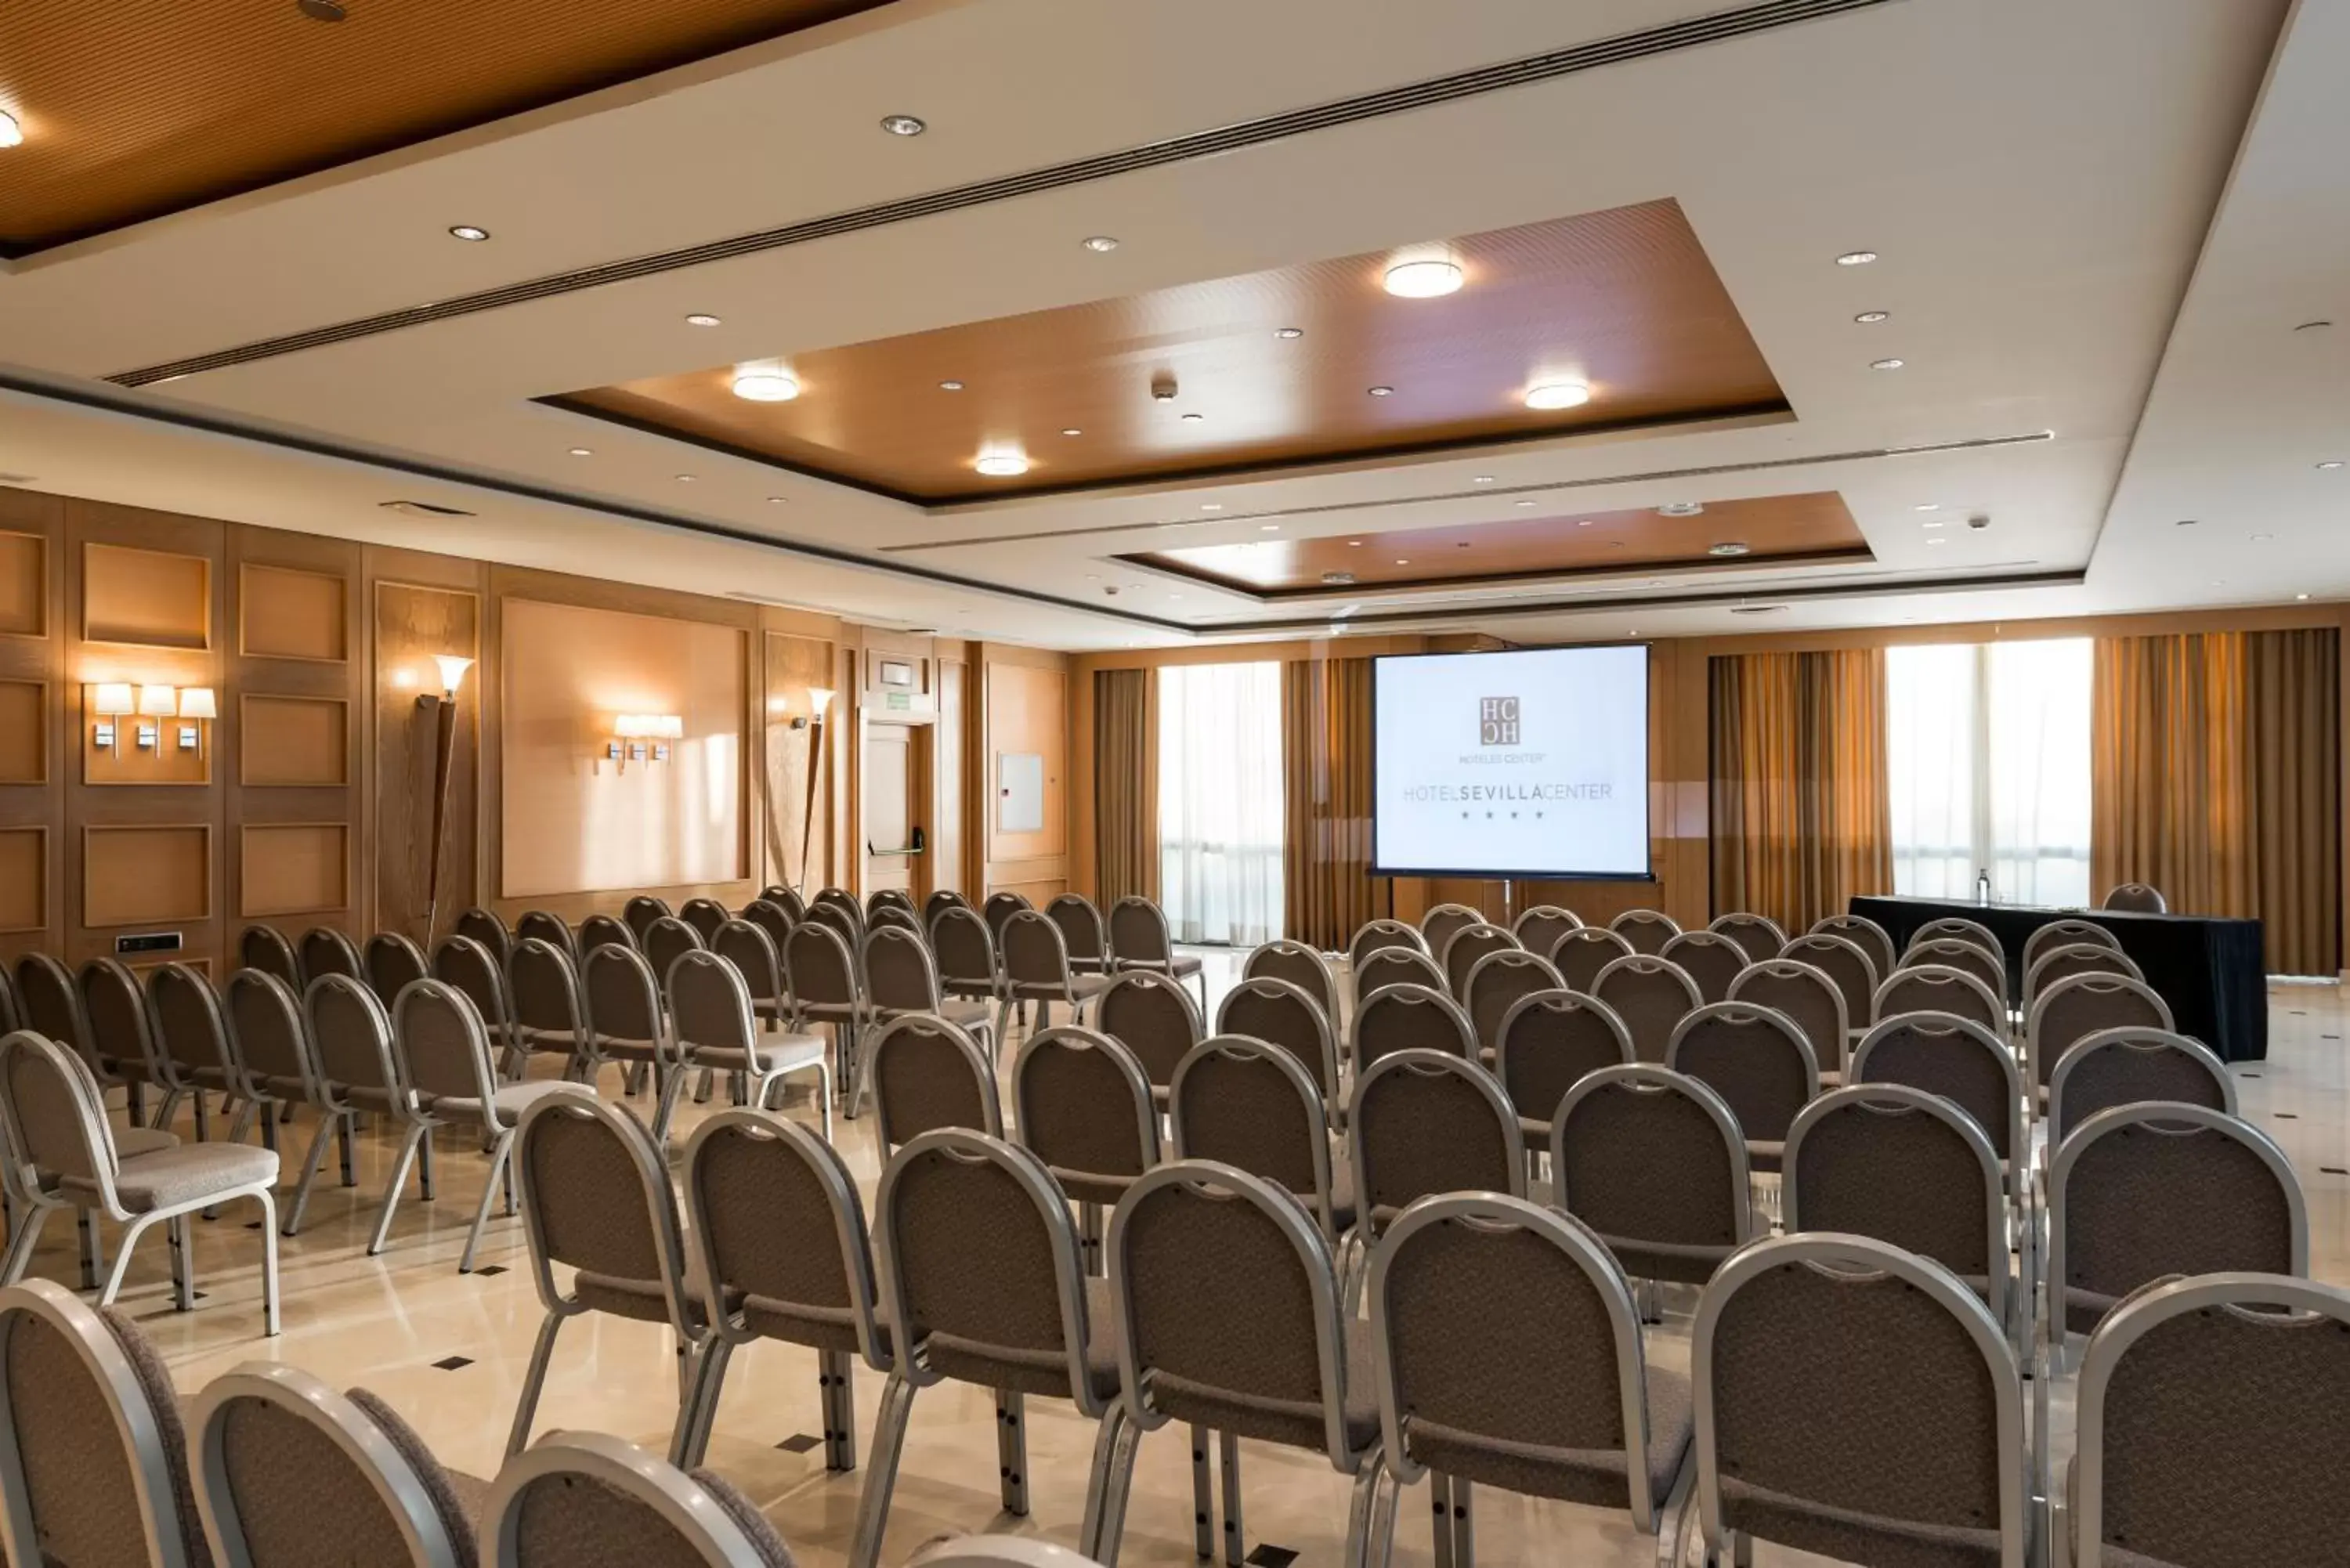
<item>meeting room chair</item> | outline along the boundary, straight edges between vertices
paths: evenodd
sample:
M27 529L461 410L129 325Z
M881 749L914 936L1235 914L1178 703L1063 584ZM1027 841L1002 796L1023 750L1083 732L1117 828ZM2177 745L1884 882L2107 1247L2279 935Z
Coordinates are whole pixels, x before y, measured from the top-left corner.
M1602 1067L1632 1064L1638 1058L1629 1032L1610 1007L1586 995L1559 989L1523 997L1506 1014L1498 1032L1493 1072L1520 1118L1521 1130L1534 1153L1547 1153L1553 1119L1568 1089L1586 1075Z
M653 1564L691 1564L695 1568L792 1568L796 1559L756 1504L712 1469L687 1473L618 1438L595 1432L557 1432L507 1460L492 1485L484 1506L482 1568L650 1568Z
M1004 983L993 935L980 914L965 906L950 906L932 917L930 930L931 946L944 993L962 999L993 1002L1004 995Z
M527 910L517 919L513 934L516 945L526 940L536 939L546 942L575 960L578 951L577 935L561 916L543 909Z
M2048 1147L2059 1146L2070 1131L2100 1111L2119 1106L2155 1101L2197 1104L2230 1116L2237 1114L2235 1081L2207 1047L2185 1036L2153 1029L2126 1028L2097 1032L2078 1041L2058 1060L2049 1082Z
M1089 1273L1099 1273L1104 1219L1138 1178L1160 1159L1160 1118L1149 1076L1140 1061L1119 1042L1097 1031L1073 1025L1038 1031L1024 1043L1013 1064L1011 1082L1015 1141L1041 1158L1078 1211L1079 1235Z
M29 1568L122 1565L126 1568L196 1568L212 1562L192 1499L181 1407L169 1366L132 1319L110 1306L93 1307L59 1284L35 1278L0 1291L0 1533L6 1563Z
M969 900L959 891L950 888L936 888L924 899L920 910L922 920L926 929L942 909L951 907L970 908Z
M1385 918L1374 918L1358 927L1347 943L1347 955L1350 965L1357 967L1373 953L1388 950L1403 950L1428 955L1430 949L1418 928L1405 921Z
M506 992L513 1005L512 1032L518 1057L508 1075L521 1077L531 1055L548 1054L564 1058L566 1075L593 1083L588 1024L582 1012L580 969L568 950L538 936L519 936L506 971ZM633 945L624 945L622 950L634 953ZM586 954L591 960L598 950L590 948Z
M2014 1056L1991 1030L1978 1022L1950 1014L1915 1012L1890 1018L1870 1029L1852 1056L1846 1076L1847 1085L1900 1084L1947 1098L1969 1115L1984 1132L2003 1167L2014 1173L2026 1150L2021 1070Z
M248 1106L262 1125L265 1147L278 1147L276 1127L296 1106L318 1103L311 1092L314 1059L304 1038L296 992L282 981L260 970L239 970L218 994L200 974L190 987L163 990L164 1008L171 1008L175 994L192 1009L201 1009L206 1015L197 1026L205 1034L217 1029L230 1074L232 1094L241 1102L240 1117ZM244 998L247 990L261 990L266 994Z
M1706 929L1679 933L1668 940L1657 955L1680 968L1697 986L1701 999L1708 1003L1727 1001L1731 984L1751 961L1744 948L1727 936Z
M1956 937L1915 940L1905 952L1896 976L1906 971L1931 967L1956 969L1977 979L2005 1011L2011 1000L2003 959L1972 941Z
M1118 971L1138 971L1161 972L1179 981L1191 981L1200 992L1201 1008L1205 1007L1205 984L1202 961L1195 956L1175 954L1164 909L1149 898L1129 894L1115 902L1109 915L1110 944L1114 969Z
M2004 961L2005 949L1995 933L1981 921L1962 917L1942 917L1927 921L1912 933L1905 951L1905 956L1922 943L1950 940L1968 941Z
M1473 1061L1478 1054L1478 1036L1466 1011L1441 990L1409 983L1381 986L1357 1005L1348 1031L1347 1054L1352 1071L1358 1075L1387 1054L1404 1050L1436 1050Z
M1803 962L1826 975L1837 989L1845 1002L1847 1033L1847 1052L1874 1020L1874 999L1881 976L1893 972L1889 939L1887 943L1887 967L1880 971L1867 950L1850 937L1815 931L1792 940L1782 951L1782 961Z
M1461 994L1461 1007L1473 1026L1477 1058L1490 1067L1494 1060L1502 1022L1517 1002L1534 992L1563 989L1563 981L1555 968L1542 956L1513 947L1488 952L1471 967Z
M861 944L868 924L861 909L847 898L827 900L820 898L809 905L804 925L817 925L834 930L853 951Z
M2004 1034L2008 1012L2002 999L1978 976L1950 966L1929 964L1898 970L1877 988L1869 1014L1875 1023L1913 1012L1937 1012L1963 1017L1997 1034Z
M1368 1336L1380 1409L1384 1465L1399 1488L1430 1479L1438 1560L1466 1567L1472 1555L1471 1488L1479 1486L1627 1512L1637 1531L1659 1538L1658 1562L1680 1562L1675 1531L1693 1473L1691 1396L1686 1376L1648 1362L1638 1311L1623 1271L1603 1241L1581 1221L1513 1194L1467 1192L1426 1198L1406 1209L1388 1230L1370 1262ZM1387 1561L1385 1540L1372 1542L1371 1561Z
M583 961L586 954L603 945L619 945L635 949L641 946L634 928L619 918L609 914L598 913L588 916L580 922L574 939L577 957Z
M1336 1121L1342 1103L1336 1041L1329 1018L1307 992L1289 981L1266 978L1240 981L1226 993L1219 1008L1215 1026L1218 1035L1246 1035L1286 1052L1314 1081Z
M1773 959L1754 961L1731 982L1727 1000L1773 1009L1790 1018L1811 1045L1824 1087L1842 1084L1850 1041L1849 1023L1845 1010L1843 994L1825 971L1800 960Z
M1744 1137L1750 1172L1778 1172L1786 1135L1796 1115L1820 1094L1817 1067L1808 1042L1791 1019L1774 1010L1742 1002L1721 1002L1703 1005L1685 1016L1674 1029L1665 1055L1667 1068L1709 1085L1730 1108Z
M639 945L666 997L668 977L679 958L691 951L702 950L705 945L696 929L675 916L660 916L648 922L639 935Z
M1762 1231L1752 1203L1745 1141L1728 1106L1705 1084L1658 1065L1633 1064L1596 1069L1569 1087L1552 1120L1550 1154L1555 1203L1596 1231L1633 1278L1703 1284L1725 1259Z
M887 1376L892 1366L890 1345L878 1327L878 1288L865 1213L852 1173L834 1146L803 1126L761 1111L737 1108L706 1117L687 1143L682 1187L690 1235L712 1331L704 1354L713 1361L700 1380L695 1407L683 1416L678 1463L702 1464L714 1427L727 1366L733 1353L763 1339L816 1350L823 1452L827 1471L845 1474L858 1466L851 1357Z
M663 1090L659 1126L666 1132L686 1075L701 1071L742 1075L750 1106L768 1109L785 1080L798 1074L814 1075L814 1097L826 1137L832 1137L833 1080L824 1041L813 1033L762 1030L742 973L723 957L696 947L678 955L667 975L675 1063Z
M671 909L665 900L651 895L638 895L630 898L624 903L620 918L639 945L643 944L647 929L655 919L672 917Z
M794 925L799 923L806 918L806 901L797 888L783 885L773 885L762 890L761 898L775 905L784 910Z
M1485 957L1494 952L1518 950L1519 942L1506 929L1482 921L1459 928L1438 950L1439 962L1444 972L1448 993L1465 1002L1469 972Z
M13 1033L25 1025L21 1001L16 991L13 973L5 963L0 963L0 1033Z
M515 939L505 921L492 910L474 905L459 913L452 933L478 942L502 968L509 957Z
M280 1234L297 1233L328 1139L339 1141L342 1185L355 1185L352 1143L356 1116L326 1075L309 1030L301 999L277 977L258 970L243 970L231 976L223 997L238 1051L254 1079L282 1103L304 1102L317 1113L319 1121L306 1154L292 1200L286 1209Z
M192 1096L196 1137L199 1142L209 1138L208 1094L235 1096L241 1101L229 1141L237 1142L255 1108L253 1099L239 1093L247 1086L235 1061L233 1040L211 981L200 971L183 963L161 964L149 975L144 1001L149 1032L154 1046L156 1072L164 1092L153 1126L169 1129L180 1099ZM275 1147L275 1121L265 1117L265 1141Z
M293 945L279 929L263 922L246 926L239 935L238 967L260 970L276 976L298 994L304 983Z
M883 1023L907 1013L932 1013L967 1031L983 1043L992 1062L998 1055L999 1044L994 1038L992 1011L986 1002L949 998L945 993L927 943L918 933L894 926L877 926L868 931L861 958L871 1018Z
M369 938L362 950L367 981L380 1000L390 1008L409 983L431 976L430 963L417 943L400 932L380 931Z
M935 1018L910 1013L878 1030L868 1052L868 1072L876 1108L875 1135L882 1160L923 1134L944 1127L959 1127L1003 1137L1004 1127L996 1077L986 1054L965 1031Z
M1319 950L1306 944L1284 939L1273 939L1253 949L1242 963L1241 979L1273 978L1288 981L1303 989L1321 1009L1335 1030L1339 1021L1338 991L1328 964Z
M2105 947L2116 953L2122 950L2117 938L2107 928L2089 920L2067 918L2051 921L2034 929L2026 940L2022 953L2022 964L2026 974L2041 956L2052 949L2074 945L2094 945Z
M1625 938L1637 955L1660 956L1666 943L1680 933L1680 926L1669 917L1654 909L1638 909L1623 912L1609 922L1609 928Z
M161 1057L151 1024L145 997L137 979L119 959L104 954L84 962L76 977L88 1049L79 1054L99 1081L119 1081L128 1085L127 1096L134 1123L143 1121L145 1090L151 1088L170 1101L178 1080L174 1067Z
M2147 914L2165 914L2168 912L2167 899L2159 890L2145 883L2126 882L2111 889L2099 906L2103 910Z
M1563 933L1555 943L1548 956L1567 989L1589 995L1599 973L1617 959L1634 955L1629 941L1608 928L1586 926Z
M731 918L723 905L704 896L688 899L681 908L678 918L693 929L705 947L712 945L717 931Z
M1470 926L1484 923L1484 917L1479 909L1455 902L1444 902L1433 906L1423 914L1419 922L1419 930L1430 953L1440 961L1447 944L1458 931Z
M856 950L836 925L813 917L794 929L780 956L786 990L793 1005L785 1027L790 1033L802 1033L816 1027L830 1027L834 1035L837 1082L851 1085L860 1081L863 1039L869 1018L869 1003Z
M2053 983L2036 995L2026 1023L2027 1053L2035 1080L2044 1091L2057 1063L2071 1046L2094 1033L2115 1028L2151 1029L2175 1033L2176 1026L2168 1003L2149 985L2122 975L2084 972Z
M988 895L982 907L982 914L1000 950L1003 925L1014 912L1034 909L1026 896L1009 889L1001 889Z
M1111 968L1109 933L1100 911L1088 898L1074 893L1064 893L1048 901L1044 912L1061 930L1071 968L1081 974L1104 974Z
M2073 1568L2117 1568L2158 1562L2324 1563L2350 1561L2350 1511L2340 1506L2339 1446L2318 1436L2337 1429L2350 1401L2350 1291L2282 1275L2232 1272L2167 1282L2134 1296L2103 1323L2085 1352L2077 1389L2077 1459L2069 1475L2069 1542Z
M619 1064L630 1082L650 1072L654 1094L655 1116L651 1129L657 1141L665 1142L671 1127L663 1107L669 1103L668 1085L677 1067L666 1008L657 978L645 956L634 948L608 944L590 950L581 969L579 1033L583 1044L577 1077L585 1084L596 1085L606 1064Z
M1762 915L1742 911L1731 911L1717 917L1707 929L1736 942L1751 962L1761 962L1777 958L1787 943L1787 934L1777 922Z
M1084 1023L1086 1008L1110 983L1108 976L1099 973L1078 973L1073 967L1059 927L1046 916L1031 909L1014 909L1004 919L1000 942L1005 996L998 1004L994 1038L1008 1039L1012 1008L1033 1001L1036 1005L1036 1027L1050 1027L1054 1002L1066 1002L1071 1023Z
M1176 1065L1205 1036L1204 1022L1191 994L1175 976L1139 969L1117 974L1097 1002L1094 1028L1126 1046L1142 1066L1152 1087L1154 1100L1163 1111Z
M1523 948L1538 955L1547 956L1559 939L1568 931L1581 927L1584 923L1576 914L1562 907L1552 905L1535 905L1522 911L1511 924L1510 929Z
M1420 986L1443 993L1447 990L1441 970L1429 955L1417 949L1388 946L1369 953L1356 964L1353 971L1354 998L1356 1009L1378 991L1391 985L1405 984Z
M507 991L504 961L472 937L452 933L435 946L431 956L431 977L451 985L463 994L479 1015L503 1076L514 1078L519 1059L511 1000Z
M1443 1051L1408 1050L1385 1055L1357 1077L1349 1105L1347 1144L1358 1208L1359 1243L1374 1247L1385 1225L1413 1202L1427 1196L1456 1192L1492 1192L1525 1196L1528 1164L1520 1122L1497 1079L1474 1061Z
M738 918L764 930L779 952L790 931L799 921L783 903L762 896L747 905Z
M1748 1563L1755 1539L1853 1563L1910 1562L2025 1568L2032 1556L2025 1411L2018 1364L1998 1323L1976 1294L1941 1265L1872 1238L1824 1232L1762 1240L1727 1262L1706 1288L1698 1311L1691 1351L1699 1521L1709 1563ZM1825 1359L1806 1352L1832 1334L1835 1353Z
M1679 967L1661 958L1637 954L1616 960L1599 972L1589 993L1610 1007L1624 1023L1631 1034L1640 1061L1661 1064L1674 1031L1685 1016L1705 1003L1694 982Z
M874 930L888 928L909 933L926 942L927 938L919 914L899 903L887 902L877 905L868 914L866 933L868 939Z
M95 1044L82 990L74 974L53 956L36 951L22 954L16 964L17 998L24 1027L72 1050L86 1064L103 1090L125 1085L129 1125L143 1130L143 1062L137 1066L141 1079L127 1082L116 1064L101 1057Z
M2086 942L2043 948L2028 966L2019 1003L2027 1016L2038 997L2056 982L2081 973L2118 974L2144 983L2146 977L2137 964L2114 946Z
M1816 921L1806 934L1838 937L1855 943L1868 959L1877 978L1889 974L1898 964L1898 951L1888 932L1878 923L1865 917L1848 914L1826 916Z
M745 918L724 921L706 945L734 966L743 979L751 996L754 1013L765 1026L784 1029L790 1015L791 1002L781 958L782 950L768 928Z
M369 978L368 971L351 938L337 929L323 926L311 928L300 938L298 951L305 987L314 983L324 975L339 975L365 982Z
M1336 1256L1355 1228L1358 1211L1351 1168L1331 1140L1331 1117L1309 1075L1288 1051L1243 1035L1219 1034L1201 1043L1178 1067L1169 1103L1173 1158L1220 1161L1276 1183L1308 1206Z
M910 913L917 912L911 894L907 889L895 888L876 888L866 899L865 910L868 922L875 912L883 908L894 907Z

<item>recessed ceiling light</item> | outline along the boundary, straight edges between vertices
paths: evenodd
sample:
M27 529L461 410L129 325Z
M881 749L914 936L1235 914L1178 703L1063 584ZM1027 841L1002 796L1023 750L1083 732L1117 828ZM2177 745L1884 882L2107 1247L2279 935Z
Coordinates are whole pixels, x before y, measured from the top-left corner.
M1018 452L1000 452L981 454L975 461L974 467L980 474L994 477L1009 477L1021 475L1028 472L1030 465L1025 456Z
M1935 530L1943 528L1947 525L1946 521L1937 519L1922 522L1921 526L1928 530Z
M2269 542L2273 540L2274 535L2271 533L2253 533L2250 537L2254 542Z
M1347 545L1351 547L1359 547L1363 545L1364 541L1357 539L1352 539L1347 541Z
M1464 274L1458 265L1448 260L1424 259L1399 264L1388 268L1384 275L1383 285L1388 294L1401 297L1419 298L1437 297L1453 293L1462 286Z
M1066 427L1061 430L1060 433L1065 437L1075 437L1082 435L1082 430L1077 427Z
M1381 385L1375 385L1367 389L1368 396L1376 398L1385 398L1392 395L1395 389L1392 386Z
M1557 382L1534 386L1524 394L1523 402L1530 409L1540 410L1554 410L1581 406L1589 400L1591 393L1587 385L1578 382Z
M714 315L704 313L692 313L684 317L687 324L699 327L713 327L721 325L721 318Z
M2295 595L2296 599L2305 601L2311 597L2308 593L2303 592Z
M748 401L776 402L792 400L800 395L801 386L797 379L780 368L770 366L739 368L730 385L733 395Z
M1728 541L1715 544L1709 547L1709 555L1719 557L1742 556L1750 553L1750 546L1742 542Z
M1898 369L1904 367L1906 361L1898 358L1888 358L1872 361L1870 368L1875 370L1887 371Z
M1279 531L1280 527L1278 524L1268 523L1260 524L1260 531L1269 533L1274 533Z
M1184 597L1180 592L1171 591L1168 594L1168 598L1171 601L1180 600Z
M1877 253L1868 250L1857 250L1840 254L1835 259L1836 265L1844 266L1856 266L1868 265L1879 259Z
M1116 237L1105 234L1097 234L1086 238L1082 243L1085 249L1098 254L1105 254L1115 250L1120 243Z
M1889 319L1889 312L1882 310L1871 310L1857 314L1854 318L1857 324L1869 325L1880 324Z
M1938 503L1917 504L1912 510L1921 513L1931 513L1941 509L1941 504Z
M787 498L780 495L771 495L765 498L767 504L779 505L787 504Z
M448 234L462 241L476 243L487 241L490 237L490 232L476 225L462 224L450 227Z
M585 447L574 447L569 450L569 455L576 457L586 457L593 455L592 449Z
M1691 502L1677 502L1663 504L1656 509L1661 516L1677 518L1689 517L1701 514L1705 509L1702 504Z
M1926 542L1929 546L1939 546L1947 544L1948 540L1941 537L1929 538Z
M0 148L12 148L21 145L25 139L21 125L14 116L5 111L0 111Z
M1182 422L1202 422L1205 415L1198 412L1188 412L1180 416Z
M1276 338L1284 340L1295 340L1300 338L1305 335L1303 329L1295 327L1284 327L1274 332Z
M882 118L879 123L883 130L892 135L901 137L912 137L921 135L927 129L926 123L917 117L904 114L891 114Z
M1493 475L1478 475L1471 480L1474 484L1491 484L1496 482Z
M1409 558L1396 558L1395 564L1399 566L1405 566L1409 564Z
M1222 504L1213 503L1206 503L1200 505L1200 510L1204 513L1211 513L1222 510Z
M680 483L695 483L697 476L691 473L681 472L675 475L675 480Z
M2319 470L2331 472L2342 469L2345 465L2342 460L2328 460L2318 462L2316 466Z
M1593 525L1593 520L1589 518L1577 519L1576 527L1586 528Z
M1527 509L1534 507L1537 504L1534 499L1520 499L1513 504L1515 507L1522 509Z
M958 379L941 379L938 384L940 389L951 392L958 392L964 389L965 383Z

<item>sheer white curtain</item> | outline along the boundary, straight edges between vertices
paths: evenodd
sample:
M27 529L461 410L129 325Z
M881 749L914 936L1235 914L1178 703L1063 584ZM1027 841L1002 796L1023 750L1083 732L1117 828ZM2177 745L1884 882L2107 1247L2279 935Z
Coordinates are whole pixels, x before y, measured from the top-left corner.
M1895 648L1887 650L1888 768L1896 891L1929 897L1973 898L1978 872L1989 871L1996 899L2074 907L2089 903L2091 641L2071 639L1994 644Z
M1281 935L1284 903L1283 867L1284 821L1280 666L1273 661L1239 664L1170 666L1159 671L1159 835L1162 857L1160 894L1175 940L1251 946Z

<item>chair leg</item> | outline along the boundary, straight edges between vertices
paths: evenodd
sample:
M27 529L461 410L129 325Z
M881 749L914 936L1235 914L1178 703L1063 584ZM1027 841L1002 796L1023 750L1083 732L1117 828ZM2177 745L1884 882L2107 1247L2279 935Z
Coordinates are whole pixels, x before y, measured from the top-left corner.
M151 1123L146 1124L155 1130L167 1129L173 1117L183 1091L178 1088L169 1089L161 1097ZM133 1126L140 1125L140 1117L134 1109L130 1118ZM199 1096L199 1106L203 1099Z
M172 1282L174 1310L181 1312L192 1311L195 1303L192 1252L186 1217L179 1214L165 1222Z
M357 1185L354 1165L353 1145L356 1127L356 1113L347 1113L331 1117L337 1125L341 1186L350 1188Z
M78 1210L78 1235L80 1255L80 1288L86 1291L98 1289L99 1282L99 1277L106 1263L104 1239L99 1229L94 1212L84 1209Z
M290 1237L297 1233L313 1185L320 1168L326 1146L341 1120L330 1113L322 1117L305 1157L303 1171L296 1188L292 1203L284 1220L283 1234Z
M1348 1533L1345 1560L1347 1568L1387 1568L1392 1553L1393 1532L1401 1488L1387 1471L1378 1447L1375 1447L1363 1457L1355 1477L1350 1501Z
M1102 1206L1097 1202L1087 1201L1079 1204L1078 1210L1081 1255L1086 1272L1090 1276L1102 1276L1105 1272L1102 1252Z
M428 1125L422 1130L422 1134L417 1144L419 1152L418 1166L419 1189L421 1199L428 1203L432 1202L436 1197L434 1144L432 1127Z
M207 1095L200 1088L193 1092L194 1122L196 1137L199 1142L210 1141L210 1116ZM168 1116L162 1121L168 1126ZM172 1092L175 1096L180 1092L175 1090Z
M1432 1524L1432 1552L1435 1568L1453 1568L1452 1551L1451 1479L1442 1473L1431 1471L1428 1477Z
M232 1117L226 1141L232 1144L242 1144L255 1115L256 1102L240 1101ZM265 1115L262 1118L266 1128L269 1119ZM268 1133L265 1129L265 1141L268 1139Z
M834 1119L833 1109L834 1091L832 1075L828 1064L821 1061L815 1064L814 1069L818 1078L817 1097L821 1109L823 1137L828 1144L834 1138Z
M1195 1512L1195 1555L1202 1562L1211 1560L1215 1553L1215 1534L1212 1520L1214 1507L1208 1448L1212 1436L1208 1428L1195 1424L1190 1427L1188 1434L1191 1445Z
M486 1222L492 1202L499 1189L510 1159L514 1132L507 1129L497 1134L484 1187L460 1263L460 1274L470 1274L473 1271L479 1241Z
M1241 1568L1246 1552L1242 1505L1240 1459L1237 1436L1228 1431L1219 1433L1224 1561L1228 1568Z
M412 1124L403 1140L390 1179L388 1183L378 1220L368 1249L368 1256L379 1255L383 1250L395 1210L406 1181L410 1168L428 1130L424 1124Z
M847 1568L878 1568L905 1435L917 1386L900 1372L892 1372L885 1388L863 1488L860 1495Z
M660 1088L658 1103L651 1130L652 1138L656 1146L665 1147L678 1097L685 1085L688 1071L681 1064L666 1072Z
M0 1262L0 1286L12 1286L21 1282L32 1258L40 1230L50 1210L47 1206L28 1202L16 1206L5 1262Z
M845 1352L819 1353L818 1372L827 1469L834 1473L847 1473L856 1469L855 1425L856 1416L853 1394L851 1357Z
M715 1075L712 1069L705 1068L701 1071L695 1087L694 1099L697 1105L708 1102L713 1095Z
M1455 1478L1451 1481L1451 1510L1450 1531L1454 1568L1473 1568L1474 1558L1473 1511L1472 1483L1466 1480Z
M1130 1420L1122 1401L1113 1400L1101 1420L1097 1437L1080 1536L1078 1552L1106 1568L1114 1568L1124 1531L1125 1517L1140 1431Z
M116 1259L97 1303L103 1306L113 1304L120 1291L136 1241L153 1221L152 1216L140 1216L132 1220L126 1228L119 1244Z
M262 1274L265 1319L265 1337L276 1337L281 1331L281 1298L278 1249L278 1234L274 1197L265 1187L255 1191L255 1195L262 1209L261 1230L265 1251Z
M525 1450L557 1336L567 1314L550 1309L542 1323L526 1371L504 1455L510 1459Z
M1028 1515L1028 1500L1024 1395L1000 1389L995 1394L1003 1511L1017 1518Z
M674 1425L669 1458L671 1464L681 1469L691 1469L702 1462L714 1420L721 1386L733 1345L713 1331L707 1336L698 1356Z

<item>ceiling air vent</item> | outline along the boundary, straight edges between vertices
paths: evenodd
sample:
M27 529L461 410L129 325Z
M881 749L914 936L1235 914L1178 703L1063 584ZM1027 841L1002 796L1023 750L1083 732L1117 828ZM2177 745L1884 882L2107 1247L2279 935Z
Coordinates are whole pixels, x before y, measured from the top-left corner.
M431 517L470 517L477 514L463 509L421 501L401 499L378 503L381 508L410 515Z

